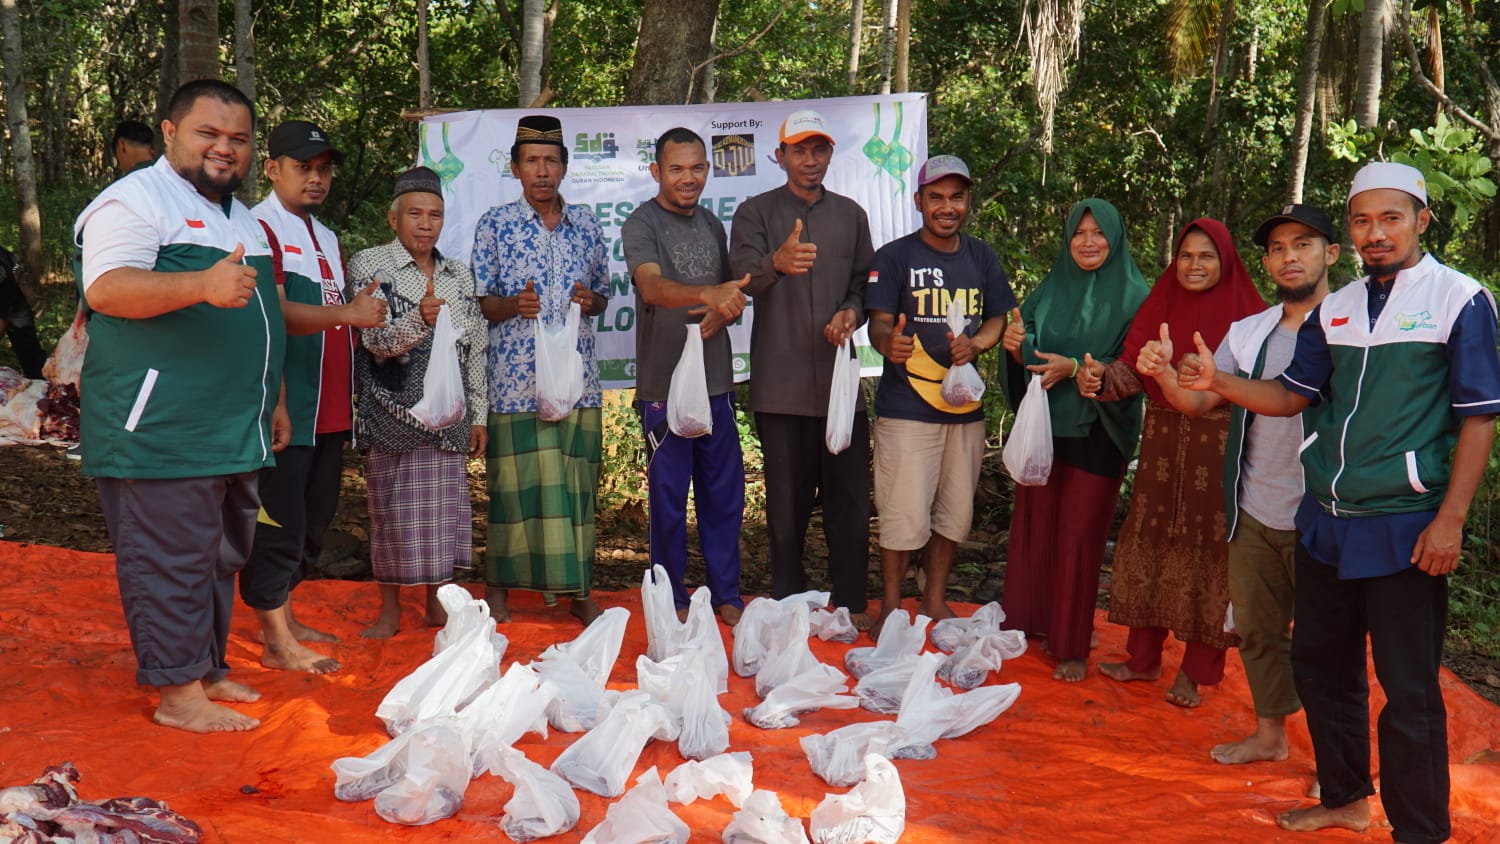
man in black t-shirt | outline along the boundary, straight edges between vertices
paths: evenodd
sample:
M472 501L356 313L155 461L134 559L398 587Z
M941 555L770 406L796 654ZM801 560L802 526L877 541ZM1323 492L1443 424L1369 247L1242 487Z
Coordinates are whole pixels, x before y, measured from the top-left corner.
M744 472L733 403L733 378L729 337L721 328L739 317L747 302L742 289L750 279L729 280L727 240L723 223L698 203L707 178L708 166L704 141L689 129L673 128L658 139L651 174L660 187L656 196L638 206L622 226L621 237L636 293L640 323L636 331L637 401L646 437L650 561L667 569L679 613L685 613L690 599L684 583L687 552L687 497L690 483L694 490L699 537L713 606L726 624L735 625L741 614L739 537L744 503ZM670 431L666 413L670 384L690 330L700 333L712 431L688 439Z
M883 246L876 252L865 298L871 343L886 359L876 398L874 481L876 506L879 513L883 593L880 621L870 632L875 638L885 618L900 605L900 591L912 550L924 549L926 581L919 611L935 620L954 616L945 602L946 583L958 543L968 536L984 447L984 413L978 397L956 406L944 398L942 384L950 368L968 365L1000 342L1007 312L1016 305L1015 296L992 248L960 231L968 215L972 181L965 162L953 156L935 156L922 165L914 201L923 221L920 230ZM950 332L946 313L955 304L967 319L964 332Z

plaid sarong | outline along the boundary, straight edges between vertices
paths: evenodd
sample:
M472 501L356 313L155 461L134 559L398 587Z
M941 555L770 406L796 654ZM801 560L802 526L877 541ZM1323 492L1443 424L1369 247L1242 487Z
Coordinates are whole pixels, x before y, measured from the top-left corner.
M370 521L370 558L375 581L384 584L409 585L440 584L452 581L455 568L470 569L473 550L473 532L464 454L427 447L405 452L384 451L371 446L366 465L367 498Z
M581 408L556 423L541 421L535 413L490 414L488 421L487 471L490 494L486 559L486 583L491 586L568 594L581 598L590 594L595 548L595 512L602 445L602 411L598 408Z

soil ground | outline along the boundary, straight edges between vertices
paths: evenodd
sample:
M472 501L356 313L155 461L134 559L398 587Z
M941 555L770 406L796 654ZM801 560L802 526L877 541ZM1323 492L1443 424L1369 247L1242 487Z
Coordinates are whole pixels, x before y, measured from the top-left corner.
M112 549L92 482L55 447L0 446L0 539L108 553ZM975 523L969 540L960 547L950 584L949 599L982 603L998 598L1003 579L1012 487L999 467L998 454L986 459L976 504ZM645 511L640 502L630 501L600 510L594 582L597 590L637 589L648 559ZM320 576L358 580L369 578L366 503L360 454L347 452L340 508L327 538ZM1450 642L1443 661L1453 672L1490 701L1500 706L1500 658ZM767 594L770 584L763 520L756 514L747 514L742 543L742 590L747 596ZM487 498L480 461L469 465L476 541L476 559L482 559ZM808 535L807 558L815 561L827 558L817 515ZM824 567L815 562L807 568L812 587L827 589ZM702 583L702 560L690 548L689 583ZM872 564L868 594L878 596L880 588L878 568ZM1099 594L1102 607L1108 601L1108 562ZM916 584L909 578L903 593L918 595ZM879 559L872 537L871 560ZM482 579L477 569L466 578Z

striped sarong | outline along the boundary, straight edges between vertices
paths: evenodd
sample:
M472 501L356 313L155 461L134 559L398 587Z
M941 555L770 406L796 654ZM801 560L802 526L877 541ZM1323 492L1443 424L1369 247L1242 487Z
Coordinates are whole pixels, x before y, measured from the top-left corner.
M473 532L470 501L463 454L425 447L405 452L384 451L371 446L366 465L367 498L370 521L370 555L374 579L381 584L411 585L440 584L453 580L455 568L470 569L473 552Z
M566 593L581 598L590 594L595 548L595 512L602 445L602 411L598 408L576 409L561 422L542 422L535 413L490 414L488 420L487 472L490 495L486 558L486 581L489 586L527 589L552 594Z

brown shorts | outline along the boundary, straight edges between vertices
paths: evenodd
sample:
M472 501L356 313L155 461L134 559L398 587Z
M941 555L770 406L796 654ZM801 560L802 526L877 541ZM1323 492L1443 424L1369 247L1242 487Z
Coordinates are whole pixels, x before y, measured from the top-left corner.
M879 516L879 545L891 550L914 550L925 547L933 531L958 543L967 537L972 519L974 497L984 450L984 422L945 424L877 417L874 429L874 473L875 501Z

